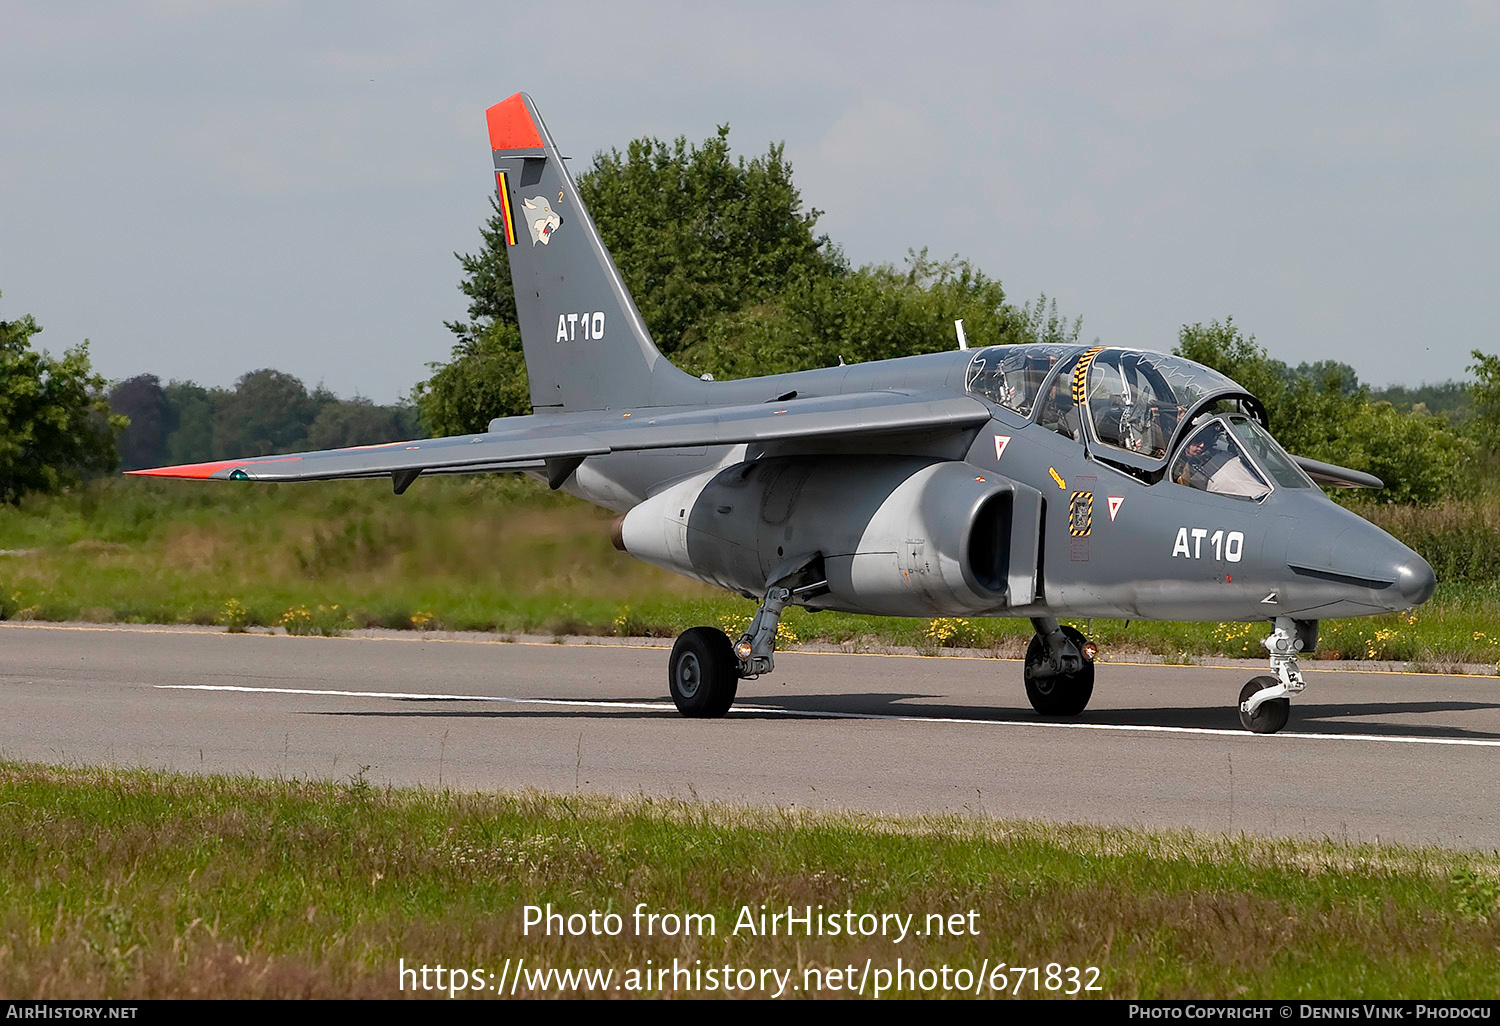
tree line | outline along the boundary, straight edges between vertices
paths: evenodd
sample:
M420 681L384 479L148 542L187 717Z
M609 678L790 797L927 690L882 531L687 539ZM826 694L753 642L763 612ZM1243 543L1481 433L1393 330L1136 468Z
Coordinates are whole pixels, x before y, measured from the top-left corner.
M661 350L684 370L723 379L888 358L954 348L954 320L963 319L970 346L1081 341L1082 318L1067 319L1045 295L1017 306L998 281L958 255L942 261L913 251L899 264L852 266L838 246L815 228L822 211L804 205L780 145L750 159L730 157L727 125L700 144L644 138L596 155L576 184ZM428 365L432 375L414 386L406 403L383 407L360 398L343 399L274 369L252 371L227 390L142 374L109 387L88 368L87 342L56 360L29 351L29 339L40 329L29 316L0 326L0 501L15 502L27 490L51 490L120 465L123 469L482 430L493 417L531 412L501 217L493 199L478 253L457 255L467 316L445 324L455 339L448 362ZM1389 484L1375 501L1427 503L1471 487L1500 441L1500 358L1474 351L1476 382L1369 389L1350 365L1333 361L1287 366L1230 319L1184 326L1172 351L1213 367L1240 382L1267 404L1273 432L1291 452L1376 473Z
M1434 412L1417 402L1405 407L1375 397L1348 365L1330 361L1291 368L1270 354L1230 319L1183 327L1173 352L1219 370L1251 392L1265 404L1272 433L1288 452L1375 474L1387 487L1371 493L1336 493L1341 500L1430 505L1447 496L1468 497L1477 493L1493 459L1493 442L1500 419L1486 420L1478 397L1500 388L1500 361L1474 350L1476 383L1465 388L1470 402L1461 418Z
M118 440L119 465L123 470L275 453L379 443L412 438L420 433L416 411L411 405L378 405L365 398L342 399L320 385L310 390L295 376L270 368L244 373L231 388L210 388L188 381L171 381L164 386L156 375L144 374L122 381L109 390L107 400L111 410L129 420Z

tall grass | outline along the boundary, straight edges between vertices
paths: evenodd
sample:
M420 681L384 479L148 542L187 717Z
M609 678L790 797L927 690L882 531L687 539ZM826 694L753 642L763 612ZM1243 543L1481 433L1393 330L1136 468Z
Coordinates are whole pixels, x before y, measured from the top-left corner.
M557 627L610 624L623 604L636 597L708 596L709 590L656 570L614 551L609 543L610 514L553 492L528 479L499 477L422 481L398 499L378 480L285 486L192 485L180 482L105 481L66 496L30 499L19 509L0 510L0 567L0 615L39 618L213 623L232 599L246 609L245 624L274 625L289 609L339 605L357 626L412 627L414 617L429 626L510 630L539 627L541 610L553 609Z

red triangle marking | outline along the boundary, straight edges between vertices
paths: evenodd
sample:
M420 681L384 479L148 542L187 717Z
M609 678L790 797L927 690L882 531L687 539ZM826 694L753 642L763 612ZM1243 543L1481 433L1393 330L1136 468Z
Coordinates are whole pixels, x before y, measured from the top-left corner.
M997 461L1002 457L1007 446L1011 439L1011 436L996 435L994 438L995 449L995 453Z
M1123 502L1123 497L1117 496L1110 496L1107 498L1108 510L1111 522L1114 522L1117 514Z

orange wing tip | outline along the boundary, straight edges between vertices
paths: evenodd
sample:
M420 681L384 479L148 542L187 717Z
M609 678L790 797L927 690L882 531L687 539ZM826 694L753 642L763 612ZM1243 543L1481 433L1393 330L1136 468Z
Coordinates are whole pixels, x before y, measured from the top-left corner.
M543 143L536 126L526 106L523 94L517 93L487 109L486 115L492 151L499 151L542 147Z
M257 459L220 461L127 471L126 475L137 476L154 476L195 479L208 479L219 471L256 466L271 463L287 462L301 460L301 456L292 456L269 459Z

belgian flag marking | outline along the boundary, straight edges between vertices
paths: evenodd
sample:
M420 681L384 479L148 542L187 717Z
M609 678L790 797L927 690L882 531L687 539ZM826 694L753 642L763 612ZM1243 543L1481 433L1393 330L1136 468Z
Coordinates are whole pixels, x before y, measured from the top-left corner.
M497 189L503 218L507 245L513 247L516 243L516 237L513 216L508 191L507 172L496 172Z

